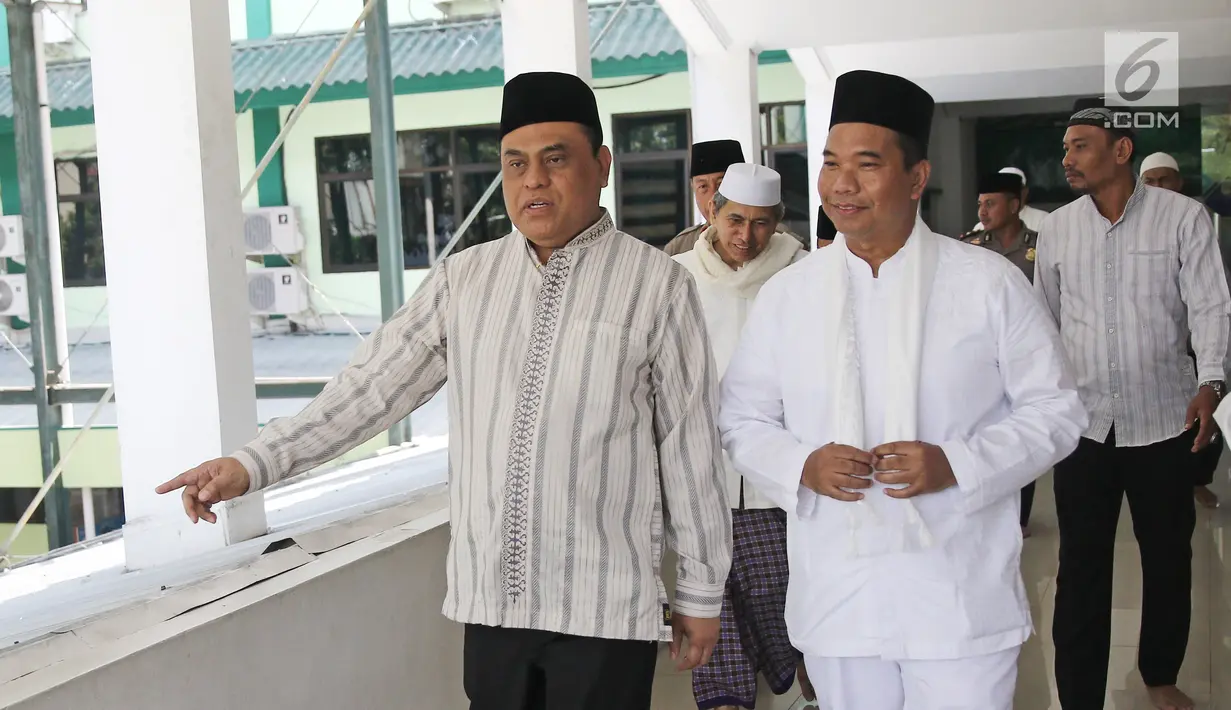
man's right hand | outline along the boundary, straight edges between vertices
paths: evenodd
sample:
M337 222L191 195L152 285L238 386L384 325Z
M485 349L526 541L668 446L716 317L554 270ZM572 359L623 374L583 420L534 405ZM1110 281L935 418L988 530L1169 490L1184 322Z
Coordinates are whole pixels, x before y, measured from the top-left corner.
M864 497L862 493L848 491L843 489L865 489L872 486L871 476L875 462L873 454L853 447L831 443L813 452L806 461L801 478L801 484L817 493L840 501L851 502L860 500Z
M161 495L183 488L182 500L185 511L194 524L201 520L214 524L218 518L211 509L213 504L239 497L248 491L250 484L250 477L244 466L235 458L226 457L212 460L181 474L156 488L156 492Z

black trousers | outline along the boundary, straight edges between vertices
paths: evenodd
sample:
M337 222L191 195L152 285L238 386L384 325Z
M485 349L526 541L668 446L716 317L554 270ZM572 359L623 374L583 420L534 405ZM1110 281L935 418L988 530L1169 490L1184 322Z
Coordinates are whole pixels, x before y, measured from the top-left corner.
M1105 444L1082 438L1075 453L1055 467L1054 486L1060 532L1060 553L1053 635L1058 696L1065 710L1085 710L1103 707L1110 654L1113 568L1117 524L1123 496L1127 496L1142 562L1143 594L1138 664L1146 686L1175 685L1185 654L1191 617L1192 538L1196 517L1192 492L1191 451L1195 430L1173 439L1142 447L1115 447L1114 430Z
M540 631L466 625L464 642L464 689L471 702L470 710L649 710L658 649L656 642L612 640L580 637Z

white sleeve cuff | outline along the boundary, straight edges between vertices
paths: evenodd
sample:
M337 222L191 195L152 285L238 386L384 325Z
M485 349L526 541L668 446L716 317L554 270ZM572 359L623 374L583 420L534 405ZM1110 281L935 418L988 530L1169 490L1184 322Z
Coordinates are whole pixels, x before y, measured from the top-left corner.
M955 439L941 444L940 447L945 454L957 482L957 486L962 495L962 501L968 510L976 510L982 507L982 499L985 491L977 463L970 449L963 441Z

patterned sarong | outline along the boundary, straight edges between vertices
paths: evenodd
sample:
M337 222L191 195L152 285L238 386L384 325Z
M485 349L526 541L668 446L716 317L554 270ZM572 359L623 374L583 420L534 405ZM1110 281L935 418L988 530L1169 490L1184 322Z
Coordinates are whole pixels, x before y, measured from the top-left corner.
M720 637L709 663L693 671L693 691L699 710L728 706L755 707L758 672L764 675L774 695L782 695L792 688L801 656L789 642L784 615L788 577L786 530L787 514L779 509L733 510L733 561L725 592L720 621Z

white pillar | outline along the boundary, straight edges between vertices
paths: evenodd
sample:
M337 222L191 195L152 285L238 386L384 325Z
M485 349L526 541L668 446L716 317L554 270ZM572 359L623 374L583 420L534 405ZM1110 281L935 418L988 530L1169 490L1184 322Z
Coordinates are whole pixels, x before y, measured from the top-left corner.
M817 213L821 206L819 190L819 179L824 160L824 150L828 133L833 100L833 76L821 58L820 52L812 48L788 50L792 60L805 81L805 110L809 173L812 187L810 216L812 228L808 241L814 249L817 226Z
M746 47L736 47L727 50L699 53L690 50L688 55L689 75L691 87L691 122L693 143L727 138L740 141L746 162L762 164L761 127L757 79L757 53ZM698 225L703 220L698 212Z
M501 5L505 82L522 73L544 71L564 72L578 76L588 83L592 83L588 5L586 0L504 0Z
M190 525L177 495L155 496L155 485L203 461L230 453L248 441L257 431L251 337L249 331L230 45L228 3L211 0L129 0L92 6L92 72L107 268L114 381L116 386L122 474L127 521L124 532L128 568L144 568L261 535L267 530L262 496L249 496L219 512L219 525Z

